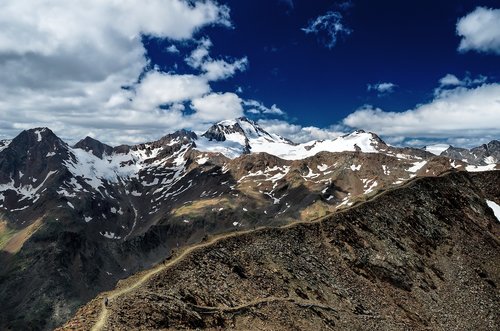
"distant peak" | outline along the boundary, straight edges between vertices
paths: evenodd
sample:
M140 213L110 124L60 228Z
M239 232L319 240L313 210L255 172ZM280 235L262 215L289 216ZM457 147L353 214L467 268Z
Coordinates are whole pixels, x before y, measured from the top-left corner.
M181 139L191 141L198 139L197 134L189 130L183 129L176 131L173 133L165 136L160 140L167 140L169 141L175 139Z
M74 148L81 149L91 153L100 158L102 158L103 154L106 154L111 155L113 150L113 148L91 137L87 136L76 144L75 143Z

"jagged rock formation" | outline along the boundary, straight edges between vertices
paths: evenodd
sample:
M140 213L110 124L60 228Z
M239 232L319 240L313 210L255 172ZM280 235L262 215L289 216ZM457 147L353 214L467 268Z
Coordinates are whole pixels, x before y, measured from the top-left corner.
M476 147L469 150L464 148L459 148L451 146L440 154L440 155L448 158L462 161L472 165L481 166L498 163L500 160L500 141L494 140L486 144Z
M284 228L265 229L221 239L191 252L179 261L144 279L140 285L135 286L141 274L120 284L117 291L124 291L112 299L103 323L105 329L156 329L307 330L499 330L500 322L498 286L500 281L500 224L486 204L485 199L500 200L498 193L499 172L471 175L461 172L439 177L419 178L395 190L390 190L369 201L314 222L295 224ZM81 309L61 330L89 330L100 316L103 294Z
M299 220L311 220L366 199L380 191L402 184L417 176L434 176L450 171L497 169L497 164L479 167L441 157L416 149L390 147L374 134L360 131L332 140L295 144L279 136L268 133L251 120L242 118L218 123L204 135L182 130L152 142L130 146L111 147L89 137L71 147L46 128L27 130L11 141L3 141L0 146L0 265L0 306L5 307L0 315L0 328L29 329L49 329L64 322L77 308L103 290L111 289L117 281L162 260L178 247L197 242L207 234L249 229L260 226L276 226ZM216 140L213 132L221 134Z

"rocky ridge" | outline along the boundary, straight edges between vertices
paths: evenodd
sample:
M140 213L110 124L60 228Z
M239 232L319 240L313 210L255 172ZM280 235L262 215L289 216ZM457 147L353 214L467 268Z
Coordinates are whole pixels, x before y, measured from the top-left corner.
M305 329L324 330L430 330L497 330L500 326L498 286L500 279L500 270L497 263L500 257L500 224L486 204L486 198L500 203L499 172L472 174L461 172L438 177L419 178L399 188L389 190L371 200L313 222L305 222L281 228L264 229L220 239L189 253L181 260L154 273L140 285L112 299L104 325L104 329L130 329L147 330L156 329L301 330ZM98 320L103 294L80 310L61 330L89 330ZM136 282L140 275L119 284L118 289L125 289Z
M374 134L358 131L335 140L295 144L281 137L267 133L254 122L243 118L219 123L204 135L182 130L152 142L130 146L111 147L89 137L71 147L46 128L27 130L0 148L0 262L5 266L0 273L0 303L7 308L0 316L0 327L42 329L49 329L64 322L78 306L94 297L98 292L112 288L118 280L149 267L168 256L178 247L200 241L205 235L264 226L277 226L300 220L311 220L352 205L384 190L421 176L435 176L448 171L475 171L499 168L496 164L477 166L443 157L417 149L390 147ZM220 132L218 138L209 132Z

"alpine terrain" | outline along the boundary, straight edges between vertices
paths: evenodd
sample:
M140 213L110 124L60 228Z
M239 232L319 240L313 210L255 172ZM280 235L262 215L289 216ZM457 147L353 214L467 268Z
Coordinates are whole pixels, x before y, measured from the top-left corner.
M88 136L71 147L47 128L28 129L9 141L0 142L0 329L12 330L85 329L249 329L282 330L299 329L499 329L499 303L500 211L500 142L496 141L470 150L453 148L401 148L388 145L374 133L358 131L335 139L298 144L265 130L247 117L218 122L202 134L181 130L149 143L111 147ZM102 305L105 297L110 301L108 306Z

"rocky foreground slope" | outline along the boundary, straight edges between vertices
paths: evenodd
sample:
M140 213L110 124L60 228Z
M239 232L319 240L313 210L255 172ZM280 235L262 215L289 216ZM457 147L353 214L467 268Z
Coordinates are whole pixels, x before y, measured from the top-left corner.
M500 326L500 265L500 224L486 203L486 199L500 203L500 172L472 174L457 172L443 176L416 179L400 188L383 192L373 199L314 222L305 222L281 228L270 228L222 239L192 252L179 261L146 279L144 283L112 299L103 326L107 330L175 329L288 330L498 330ZM78 311L75 317L64 326L62 330L89 330L100 316L103 294ZM140 279L140 275L120 283L118 289L127 289Z

